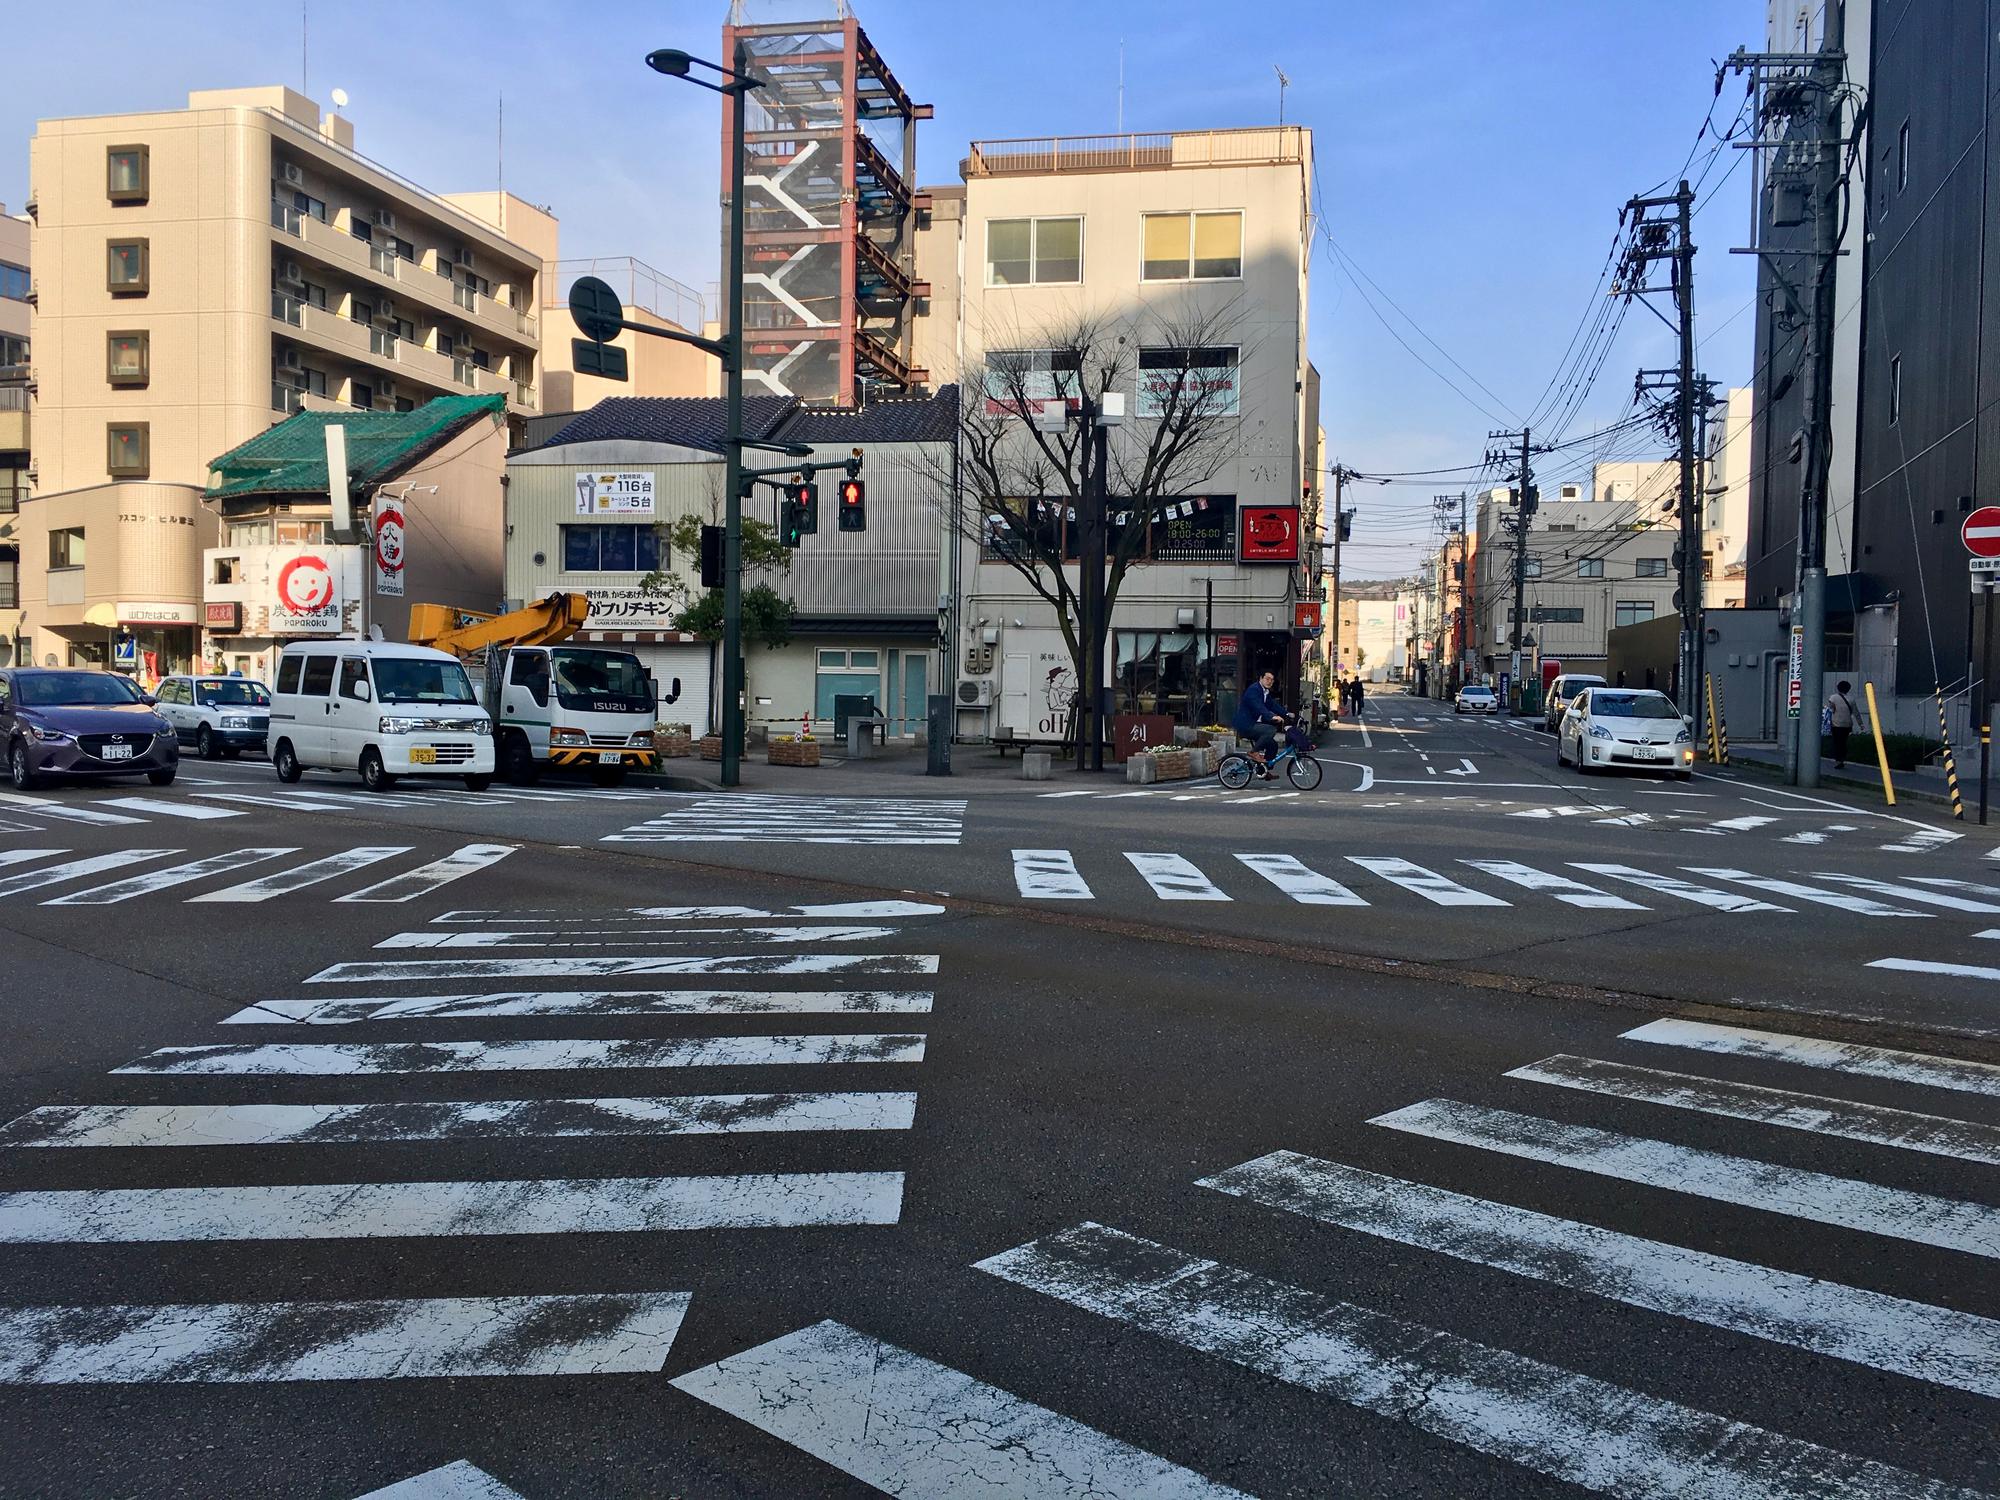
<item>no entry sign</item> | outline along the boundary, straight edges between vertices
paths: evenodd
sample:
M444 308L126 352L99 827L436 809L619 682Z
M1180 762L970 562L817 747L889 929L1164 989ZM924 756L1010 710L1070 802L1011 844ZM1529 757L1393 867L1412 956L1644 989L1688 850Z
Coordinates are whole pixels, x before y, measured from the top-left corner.
M1962 537L1965 547L1972 556L1984 558L2000 558L2000 506L1982 506L1968 515L1962 525Z

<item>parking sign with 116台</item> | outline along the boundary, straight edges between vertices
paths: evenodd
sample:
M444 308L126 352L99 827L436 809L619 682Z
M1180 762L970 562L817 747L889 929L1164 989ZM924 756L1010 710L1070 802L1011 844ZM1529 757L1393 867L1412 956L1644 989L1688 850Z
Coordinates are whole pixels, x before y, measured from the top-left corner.
M655 511L655 489L653 472L643 471L576 471L574 478L576 491L576 514L581 516L600 515L653 515Z

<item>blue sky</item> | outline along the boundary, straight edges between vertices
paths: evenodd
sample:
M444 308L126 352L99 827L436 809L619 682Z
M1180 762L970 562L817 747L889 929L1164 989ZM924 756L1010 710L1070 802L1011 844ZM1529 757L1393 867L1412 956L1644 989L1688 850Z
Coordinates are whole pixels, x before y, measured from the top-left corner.
M949 182L968 139L1114 130L1120 40L1125 48L1124 128L1147 131L1259 125L1277 118L1276 63L1292 77L1285 115L1313 128L1324 227L1367 287L1366 297L1326 246L1312 269L1311 350L1322 375L1329 458L1378 474L1478 462L1490 427L1516 426L1556 376L1611 244L1621 204L1681 170L1713 101L1714 63L1735 46L1761 43L1761 0L1280 0L1216 5L1177 0L1024 0L996 9L936 0L860 0L861 23L914 96L937 107L919 142L920 179ZM634 255L701 289L716 279L719 148L716 97L646 72L643 53L666 44L714 57L725 6L669 0L549 4L307 0L306 81L315 98L346 88L360 148L436 191L490 188L497 179L496 96L505 93L505 185L559 214L565 255ZM38 117L178 106L189 88L301 81L301 6L293 0L17 0L5 28L12 60L0 99L0 200L18 208L27 193L27 141ZM1697 325L1703 371L1724 385L1744 382L1751 366L1750 259L1726 251L1747 241L1749 170L1725 151L1696 224ZM1405 572L1424 548L1432 493L1457 490L1463 475L1350 491L1359 513L1350 577ZM1626 414L1636 368L1673 363L1668 329L1634 307L1590 397L1562 429L1572 437ZM1376 313L1472 398L1469 402L1400 347ZM1726 124L1742 96L1733 80L1715 113Z

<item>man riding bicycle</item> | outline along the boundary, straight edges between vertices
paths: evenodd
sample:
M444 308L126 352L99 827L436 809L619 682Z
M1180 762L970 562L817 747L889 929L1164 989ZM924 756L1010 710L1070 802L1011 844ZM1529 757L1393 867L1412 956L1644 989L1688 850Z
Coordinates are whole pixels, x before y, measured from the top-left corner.
M1268 774L1265 768L1269 755L1282 733L1288 730L1293 720L1274 696L1275 673L1266 671L1241 695L1233 724L1234 729L1253 743L1252 759L1260 776Z

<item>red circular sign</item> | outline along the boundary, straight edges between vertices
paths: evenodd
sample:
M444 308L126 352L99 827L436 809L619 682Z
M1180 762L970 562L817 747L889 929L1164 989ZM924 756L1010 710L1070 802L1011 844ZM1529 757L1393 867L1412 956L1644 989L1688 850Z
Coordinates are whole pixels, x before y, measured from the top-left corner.
M1967 516L1961 527L1962 538L1969 553L1978 557L2000 557L2000 506L1983 506Z
M278 599L285 608L296 614L318 614L328 609L334 599L335 585L331 570L326 560L310 555L303 555L287 561L280 570L276 584Z
M375 556L378 569L386 575L400 572L404 564L404 519L400 510L393 507L385 507L376 515Z

